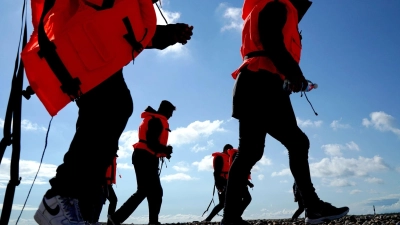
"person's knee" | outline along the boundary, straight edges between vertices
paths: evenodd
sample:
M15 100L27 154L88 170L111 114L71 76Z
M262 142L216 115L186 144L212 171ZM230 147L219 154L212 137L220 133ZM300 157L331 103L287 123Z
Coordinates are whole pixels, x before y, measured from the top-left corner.
M295 136L295 140L292 140L287 143L285 143L285 145L289 152L289 155L297 157L307 157L308 155L308 151L310 146L310 142L306 134L303 132L299 130L299 132Z
M239 151L235 160L239 160L244 164L246 164L251 167L257 163L262 157L263 156L264 144L259 144L253 143L243 144L241 143L239 147Z

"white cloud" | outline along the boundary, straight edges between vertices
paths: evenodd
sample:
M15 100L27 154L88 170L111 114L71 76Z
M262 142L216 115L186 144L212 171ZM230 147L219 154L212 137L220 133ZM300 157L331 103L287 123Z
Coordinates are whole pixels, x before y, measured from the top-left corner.
M175 173L177 174L165 175L163 176L159 179L167 182L170 182L176 180L194 180L198 178L194 178L187 174L183 173Z
M24 118L21 122L21 130L26 131L34 131L38 130L43 131L47 131L47 128L44 127L30 121L25 119ZM4 128L4 122L5 122L1 117L0 119L0 128ZM11 124L11 129L12 127L12 122Z
M374 177L369 177L371 178L366 178L365 181L369 183L382 184L384 183L383 179L378 178Z
M120 145L119 146L119 150L117 153L119 157L117 158L124 158L131 157L133 152L133 146L131 146L137 142L138 142L138 134L137 130L131 130L123 132L119 140Z
M168 11L160 7L160 9L165 18L169 24L171 24L176 23L179 19L181 15L179 12L174 12ZM166 25L165 21L156 5L154 5L155 11L156 11L157 21L157 25Z
M359 177L363 177L367 176L372 172L383 171L389 169L389 168L380 156L375 156L372 158L366 158L359 156L361 157L355 158L332 157L331 159L325 158L318 162L310 164L311 173L313 177L353 177L351 176Z
M281 180L278 182L283 183L288 183L288 181L286 180Z
M380 156L375 156L372 158L365 158L361 156L357 158L346 158L340 157L324 158L319 162L311 163L310 166L311 176L318 178L334 178L357 177L366 177L370 175L370 173L388 170L389 168ZM291 175L290 169L286 168L278 172L273 172L271 176L284 176Z
M263 155L262 157L257 163L265 166L268 165L272 165L272 161L268 158Z
M309 120L303 120L299 118L296 117L297 125L301 127L320 127L322 125L323 121L320 120L316 121L312 121L308 119Z
M325 153L326 154L330 156L342 156L341 150L342 146L338 144L328 144L326 145L322 145L321 148L323 148Z
M213 171L213 167L212 163L213 161L213 157L210 155L206 155L201 161L197 162L197 161L192 163L192 165L197 166L198 171Z
M379 112L372 112L370 115L370 120L366 118L365 117L362 121L362 125L366 127L372 126L376 129L383 132L385 131L389 131L394 133L395 134L399 137L400 137L400 129L395 127L394 124L394 120L395 120L393 116L389 115L382 111Z
M289 168L286 168L278 172L274 172L270 175L273 177L278 176L283 176L292 175L292 174Z
M222 11L222 16L225 23L225 24L221 29L222 32L229 30L232 30L241 31L243 26L243 21L241 17L242 9L240 8L232 7L228 7L225 3L221 3L218 8L219 11Z
M34 211L35 209L35 212L38 208L37 206L33 206L25 205L24 211ZM14 210L21 211L23 206L22 204L13 204L12 206L12 210ZM3 204L0 204L0 209L4 208L3 207Z
M117 169L134 169L133 165L132 164L124 163L117 163Z
M357 184L354 182L346 180L348 179L339 178L338 179L334 179L330 180L324 179L324 182L328 182L330 184L328 184L329 186L340 187L354 186Z
M359 146L354 142L352 141L348 143L346 143L346 147L350 150L353 150L360 151L360 150Z
M264 179L264 175L262 174L260 174L257 176L259 180L263 180Z
M261 159L255 164L251 170L251 173L257 173L262 171L262 167L265 166L272 165L272 164L271 160L263 155Z
M31 185L35 176L39 166L39 162L27 160L22 160L22 158L19 162L19 173L21 178L22 176L21 184L27 184ZM55 176L57 166L50 164L42 163L41 168L35 181L35 184L38 185L47 184L49 179ZM8 184L10 177L9 178L10 162L10 158L3 158L0 167L0 188L4 188Z
M186 127L180 127L174 130L170 133L169 142L167 142L173 146L180 146L180 145L193 143L203 137L206 138L215 133L216 132L223 132L225 131L221 126L223 122L222 120L215 120L211 122L210 120L205 120L207 121L197 121L193 122Z
M23 119L21 122L21 129L27 131L37 131L35 130L47 131L46 127L40 126L38 124L30 122L29 120Z
M330 125L332 129L333 127L333 130L342 129L347 129L352 127L348 124L341 124L340 122L342 119L338 120L334 120Z
M201 146L198 144L196 144L196 145L192 147L192 151L196 152L196 153L201 151L205 151L209 149L214 146L213 140L209 140L208 142L207 140L207 145L205 146Z
M360 193L363 191L356 189L353 190L349 193L353 195L354 194Z
M181 161L183 162L179 162L175 164L172 168L178 172L186 172L190 170L189 165L188 163Z
M353 141L350 142L345 144L346 145L334 144L330 144L322 145L321 148L324 149L325 154L329 155L330 156L342 156L342 154L341 150L348 149L346 150L351 150L360 151L360 149L358 145Z

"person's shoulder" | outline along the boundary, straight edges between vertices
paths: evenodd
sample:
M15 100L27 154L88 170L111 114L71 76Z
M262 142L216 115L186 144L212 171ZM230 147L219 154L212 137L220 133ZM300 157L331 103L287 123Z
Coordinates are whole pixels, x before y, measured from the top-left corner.
M272 12L276 14L277 13L286 12L286 5L283 3L279 1L271 1L264 6L263 11L265 11Z

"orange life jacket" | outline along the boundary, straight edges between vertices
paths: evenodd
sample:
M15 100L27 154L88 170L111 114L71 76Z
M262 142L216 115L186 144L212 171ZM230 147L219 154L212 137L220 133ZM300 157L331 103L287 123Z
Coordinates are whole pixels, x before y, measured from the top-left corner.
M107 185L116 184L116 170L117 162L116 164L117 157L115 156L111 165L107 168L106 175L106 179Z
M244 25L242 33L242 38L241 55L244 61L238 69L232 73L232 76L235 80L241 70L246 66L248 70L256 72L261 69L266 70L272 73L280 75L281 79L284 80L285 76L279 72L271 60L267 56L244 57L252 53L262 53L264 49L260 39L258 24L259 14L266 4L276 0L245 0L243 5L242 18L244 21ZM296 9L289 0L278 0L286 6L287 14L286 24L285 24L283 29L284 43L287 50L296 62L300 63L301 50L302 49L300 35L298 31L298 13Z
M150 0L116 0L111 8L99 10L94 9L95 5L101 4L102 0L31 0L32 14L32 21L34 30L27 45L22 51L21 55L25 68L26 75L30 85L51 116L55 115L69 103L98 85L132 61L151 41L156 29L156 16L153 4ZM51 10L46 10L42 19L43 7L47 4Z
M214 167L215 161L218 156L222 157L223 161L223 166L221 171L220 176L224 178L224 179L228 179L228 175L230 166L229 161L229 155L225 153L221 152L215 152L211 155L214 157L213 160L213 169Z
M227 150L228 156L229 154L229 167L231 167L234 159L235 156L236 158L236 154L238 151L239 150L234 148L232 149ZM251 180L251 174L248 175L248 180Z
M146 150L157 157L166 157L166 154L162 153L156 153L147 146L146 141L146 135L148 128L148 124L149 120L153 118L157 118L161 120L163 128L162 132L159 138L160 145L167 146L168 138L170 130L168 121L166 117L160 114L147 112L143 112L141 115L141 118L144 118L142 122L139 127L138 135L139 137L139 141L133 145L134 150L135 149L142 149Z

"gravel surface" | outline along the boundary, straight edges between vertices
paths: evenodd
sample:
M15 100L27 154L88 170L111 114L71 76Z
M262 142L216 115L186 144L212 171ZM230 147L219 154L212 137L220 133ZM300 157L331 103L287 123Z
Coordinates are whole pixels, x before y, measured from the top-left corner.
M349 215L337 220L332 221L328 223L322 223L328 225L337 225L341 224L350 225L400 225L400 213L393 213L389 214L365 215ZM254 225L305 225L304 218L302 218L295 222L291 222L291 219L269 219L249 220L245 220ZM206 225L219 225L219 222L215 222L201 223L197 221L192 222L180 223L165 223L165 225L199 225L197 224ZM133 223L129 224L123 224L126 225L132 225ZM104 222L102 225L106 225ZM138 223L134 225L139 225Z

